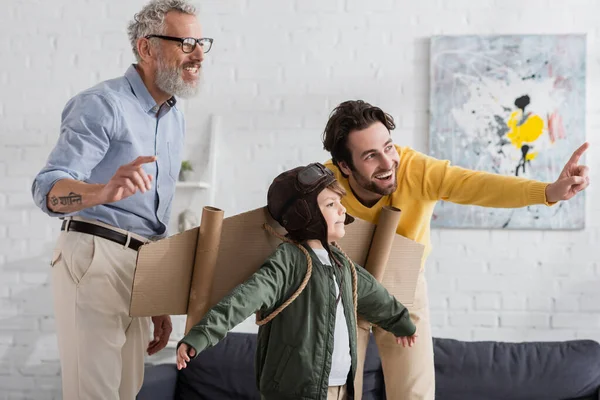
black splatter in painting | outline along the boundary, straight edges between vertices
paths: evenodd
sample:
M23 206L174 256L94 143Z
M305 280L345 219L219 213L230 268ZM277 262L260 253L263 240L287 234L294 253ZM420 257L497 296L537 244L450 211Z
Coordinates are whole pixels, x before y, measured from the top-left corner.
M529 105L531 100L527 94L516 99L514 103L516 107L522 110L523 113L521 121L519 121L518 126L522 125L526 120L527 116L525 113L525 108ZM521 148L522 153L522 157L517 166L515 171L515 175L519 177L519 170L521 169L524 174L526 171L526 164L531 162L527 160L527 155L531 147L525 143Z
M530 98L527 94L516 99L514 103L515 106L520 109L524 112L526 107L530 104Z
M505 155L504 151L504 146L510 145L510 141L505 138L505 136L510 130L501 115L493 115L494 124L490 123L496 131L499 139L497 145L497 154L501 155ZM519 126L526 122L527 118L527 114L525 112L526 107L531 103L531 98L526 94L516 98L513 105L522 111L522 117L517 125ZM524 174L526 171L526 164L531 162L527 160L527 155L532 148L532 146L524 144L521 148L522 157L518 163L514 172L517 177L521 170ZM513 111L509 108L503 106L503 109L508 112Z

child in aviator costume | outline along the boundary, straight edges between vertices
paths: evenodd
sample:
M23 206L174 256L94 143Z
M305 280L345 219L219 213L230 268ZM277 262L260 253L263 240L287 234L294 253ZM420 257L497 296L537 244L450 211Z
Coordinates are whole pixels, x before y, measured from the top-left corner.
M234 327L256 312L259 326L258 342L255 366L258 387L263 399L342 399L353 394L353 384L356 368L356 323L358 315L395 335L399 344L410 347L416 340L415 327L406 308L401 304L363 268L353 263L334 242L345 235L344 225L353 221L341 204L341 198L345 193L330 171L321 164L316 163L284 172L275 179L269 188L267 208L272 217L287 230L288 234L284 241L264 263L259 270L208 311L201 321L179 342L177 353L177 364L179 369L183 368L200 352L218 343ZM259 315L268 315L260 321Z

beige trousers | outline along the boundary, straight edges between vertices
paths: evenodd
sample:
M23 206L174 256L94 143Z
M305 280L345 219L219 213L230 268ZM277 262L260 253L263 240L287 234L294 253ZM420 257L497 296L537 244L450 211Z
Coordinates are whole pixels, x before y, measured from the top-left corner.
M435 379L433 347L430 322L427 286L423 271L419 276L413 306L409 308L410 315L417 328L418 337L414 346L405 348L396 343L394 335L379 328L373 329L381 360L386 390L386 399L391 400L430 400L435 398Z
M346 400L347 396L346 395L346 386L344 385L342 386L330 386L328 389L327 400Z
M83 233L62 231L52 257L52 279L56 326L61 363L63 400L91 399L114 400L133 400L141 388L144 371L144 356L149 340L149 318L129 318L129 307L137 252L109 240ZM125 232L97 222L92 222L121 232ZM143 237L131 234L135 238L146 241Z

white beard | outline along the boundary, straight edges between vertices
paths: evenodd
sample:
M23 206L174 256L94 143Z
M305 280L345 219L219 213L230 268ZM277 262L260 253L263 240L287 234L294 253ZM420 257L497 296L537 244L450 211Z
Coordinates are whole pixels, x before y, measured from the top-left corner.
M158 68L155 79L155 83L158 88L166 93L183 98L189 98L196 95L199 89L199 84L202 69L200 68L198 80L188 83L182 78L183 66L177 67L173 67L165 64L164 60L159 53L158 62Z

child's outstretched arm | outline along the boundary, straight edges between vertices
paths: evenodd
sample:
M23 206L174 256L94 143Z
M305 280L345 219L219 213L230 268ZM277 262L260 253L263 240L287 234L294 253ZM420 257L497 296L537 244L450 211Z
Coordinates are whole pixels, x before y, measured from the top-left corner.
M294 281L294 268L290 268L290 260L286 259L285 253L278 250L261 268L246 281L238 286L229 294L209 310L202 320L195 325L179 343L177 351L178 357L178 367L185 367L187 362L194 358L200 352L217 343L225 337L228 331L246 319L258 310L272 308L288 289Z
M412 346L416 338L416 328L410 318L408 310L398 301L368 272L363 268L355 264L357 275L358 297L357 314L372 323L394 334L397 338L397 342L404 345Z

